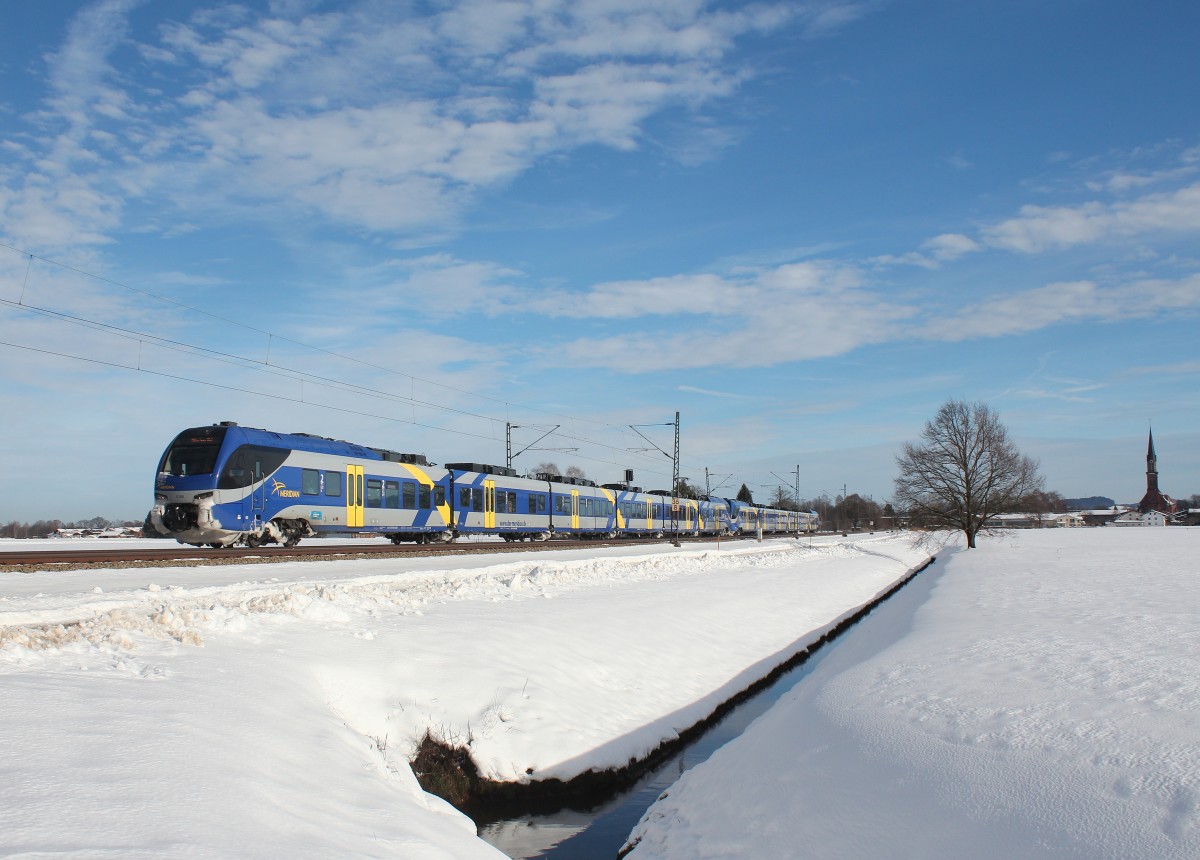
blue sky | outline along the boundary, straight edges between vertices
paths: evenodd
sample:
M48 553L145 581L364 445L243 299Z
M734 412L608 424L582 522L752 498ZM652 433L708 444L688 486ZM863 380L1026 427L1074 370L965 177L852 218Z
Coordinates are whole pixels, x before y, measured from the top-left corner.
M504 462L506 421L518 450L559 424L545 441L513 463L576 465L602 483L631 468L646 487L669 484L670 462L627 428L682 419L682 474L732 492L744 481L761 497L799 468L801 495L891 495L895 453L949 397L988 401L1062 494L1141 497L1146 429L1153 422L1165 492L1200 493L1200 252L1200 8L1196 4L1066 1L719 3L625 0L446 3L6 3L0 15L0 407L9 417L0 433L10 490L0 498L0 519L143 517L158 455L178 429L223 420L425 453L434 461ZM669 451L670 427L642 428Z

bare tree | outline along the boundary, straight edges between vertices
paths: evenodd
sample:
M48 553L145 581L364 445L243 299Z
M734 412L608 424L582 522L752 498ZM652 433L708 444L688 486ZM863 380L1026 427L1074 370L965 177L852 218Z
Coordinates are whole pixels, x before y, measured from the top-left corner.
M895 480L895 502L910 515L913 525L961 530L966 536L968 547L976 547L976 535L1000 514L1017 510L1031 493L1043 488L1037 461L1021 454L1008 437L1007 429L987 404L950 400L942 406L935 417L926 423L920 444L905 443L902 453L897 459L900 474Z
M1067 508L1065 501L1061 495L1055 491L1034 490L1024 501L1022 507L1037 520L1039 524L1050 514L1066 513Z
M784 510L800 510L800 507L793 497L792 493L782 486L777 485L768 504L771 507Z
M870 499L865 499L857 494L851 494L839 501L836 510L836 519L844 524L843 528L853 529L872 528L879 520L882 514L882 510L879 504Z
M528 469L525 476L529 478L536 478L540 475L545 474L557 476L562 474L557 464L549 461L543 461Z

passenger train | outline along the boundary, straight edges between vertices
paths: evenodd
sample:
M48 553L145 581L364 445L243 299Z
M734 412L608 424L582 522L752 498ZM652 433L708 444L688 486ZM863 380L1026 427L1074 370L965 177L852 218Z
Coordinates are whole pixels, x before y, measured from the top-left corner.
M156 531L193 546L258 546L271 543L293 546L307 535L377 533L395 542L450 542L463 535L495 535L507 540L545 540L560 536L623 536L716 535L812 532L819 527L816 513L779 510L711 496L699 499L673 498L669 491L645 491L622 484L596 485L589 480L552 475L524 478L509 468L470 463L430 464L423 455L404 454L301 433L280 433L225 422L184 430L170 443L159 462L150 522Z

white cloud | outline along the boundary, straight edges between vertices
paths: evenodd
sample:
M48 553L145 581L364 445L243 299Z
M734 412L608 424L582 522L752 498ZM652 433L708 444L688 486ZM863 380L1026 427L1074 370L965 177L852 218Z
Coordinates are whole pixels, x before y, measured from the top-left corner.
M1145 279L1117 286L1101 286L1091 281L1063 282L986 298L954 313L937 317L921 327L923 336L934 340L959 341L983 337L996 337L1032 331L1063 323L1086 321L1103 323L1153 317L1166 311L1200 309L1200 273L1176 281Z
M932 238L924 242L920 248L925 251L934 259L941 262L950 261L982 249L979 243L967 236L955 233L947 233Z
M597 284L583 294L567 291L556 291L528 297L531 310L547 316L587 319L614 319L664 315L675 316L681 314L717 314L730 311L739 301L750 300L753 287L729 282L714 274L668 276L636 281L622 281Z
M561 296L557 310L559 315L585 316L585 308L600 316L616 317L693 315L699 318L680 333L677 326L647 329L601 338L581 338L564 347L573 362L586 366L602 366L631 373L710 367L759 367L846 353L856 348L893 339L900 323L916 314L916 309L886 299L878 292L865 287L858 269L821 260L781 266L734 279L706 274L599 285L582 296ZM555 309L542 306L541 312L553 313Z
M983 246L964 234L946 233L934 237L923 242L918 251L912 251L899 255L882 255L871 258L869 262L877 266L912 265L928 269L937 269L944 263L953 261L967 254L982 250Z
M686 385L677 385L676 390L680 392L698 394L704 396L725 399L757 399L754 395L750 395L733 392L721 391Z
M37 116L43 130L61 124L67 131L41 137L27 154L49 178L70 176L108 199L103 219L93 220L94 207L73 212L54 202L55 193L26 195L24 215L41 205L30 240L49 241L57 229L64 244L117 229L128 195L150 204L188 206L190 223L241 218L250 207L295 207L335 223L382 232L406 232L451 224L478 191L509 181L546 156L594 143L628 151L641 145L646 121L670 106L686 108L704 139L665 148L685 163L699 164L735 137L698 114L707 105L736 91L748 72L727 59L739 36L780 28L799 14L787 4L753 5L740 10L709 9L705 3L636 0L469 2L418 12L413 7L361 4L318 15L305 4L277 5L263 15L241 5L201 9L185 22L163 25L157 43L134 45L138 57L160 70L161 90L139 89L130 70L109 67L113 48L128 41L127 17L137 0L107 0L76 16L62 49L51 57L54 96ZM798 15L825 13L843 6L827 2ZM19 170L6 178L11 193L22 183ZM17 220L6 212L2 226Z
M1174 191L1151 194L1134 200L1107 204L1094 201L1075 206L1024 206L1018 216L984 228L981 232L984 243L994 247L1026 253L1032 253L1118 238L1126 238L1154 232L1176 233L1200 231L1200 184L1194 184Z

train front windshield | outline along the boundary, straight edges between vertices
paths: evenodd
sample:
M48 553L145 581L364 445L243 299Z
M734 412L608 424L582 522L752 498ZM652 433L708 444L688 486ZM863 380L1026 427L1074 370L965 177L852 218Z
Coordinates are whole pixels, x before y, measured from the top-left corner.
M219 451L224 440L227 428L218 426L189 429L179 434L169 447L163 457L158 470L160 474L169 474L177 477L210 474L214 471Z

